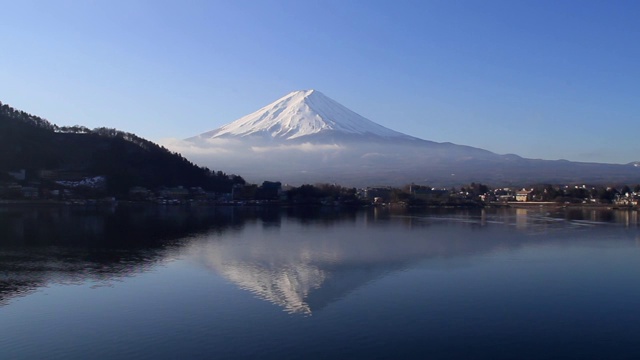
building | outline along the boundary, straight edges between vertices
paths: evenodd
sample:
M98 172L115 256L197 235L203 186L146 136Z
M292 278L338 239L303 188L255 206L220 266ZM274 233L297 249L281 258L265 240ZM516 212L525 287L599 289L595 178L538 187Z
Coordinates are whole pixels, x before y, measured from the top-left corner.
M533 190L526 190L525 189L518 191L516 194L516 201L521 202L525 202L532 201L532 196Z
M39 190L37 187L29 186L23 186L21 190L22 192L22 196L26 199L37 199L39 196Z
M375 201L375 198L380 198L380 202L389 202L391 197L392 188L388 186L384 186L382 187L368 187L364 192L365 198L371 201Z
M168 199L184 199L188 197L189 195L189 190L185 188L182 186L176 186L178 187L167 188L163 188L159 191L159 195L163 198Z
M24 181L26 178L26 171L25 169L21 169L17 171L10 171L9 170L8 175L14 178L15 180L20 181Z

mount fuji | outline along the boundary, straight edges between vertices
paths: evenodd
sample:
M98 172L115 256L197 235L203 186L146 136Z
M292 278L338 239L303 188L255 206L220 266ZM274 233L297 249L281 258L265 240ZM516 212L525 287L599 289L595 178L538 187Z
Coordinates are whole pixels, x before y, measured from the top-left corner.
M253 113L239 119L216 130L205 133L199 136L205 138L228 137L239 137L256 136L284 140L304 139L311 136L333 134L345 134L369 137L413 139L414 138L384 127L369 120L350 110L316 90L294 91Z
M389 129L363 117L316 90L294 91L264 107L217 129L166 146L182 153L198 164L239 174L251 181L276 180L292 184L327 182L352 186L375 185L401 185L411 183L441 186L464 184L474 181L498 185L543 182L559 183L576 182L602 183L607 182L640 182L640 167L629 165L571 162L564 160L547 160L527 159L513 154L501 155L483 149L449 143L440 143L421 139Z

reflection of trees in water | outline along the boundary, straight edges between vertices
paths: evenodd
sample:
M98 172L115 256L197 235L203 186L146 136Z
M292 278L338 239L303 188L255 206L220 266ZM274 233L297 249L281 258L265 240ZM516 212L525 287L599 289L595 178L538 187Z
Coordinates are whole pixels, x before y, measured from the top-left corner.
M318 226L316 225L330 226L338 222L350 221L351 222L355 221L357 213L359 212L357 208L350 208L314 206L310 206L306 207L292 207L286 209L286 217L298 220L301 224Z
M17 295L23 295L50 282L67 283L83 282L87 279L104 282L144 271L169 258L185 244L191 236L210 231L221 233L242 227L242 223L258 215L249 213L239 216L233 208L193 208L142 206L120 206L116 210L90 209L75 207L32 207L0 209L0 304Z

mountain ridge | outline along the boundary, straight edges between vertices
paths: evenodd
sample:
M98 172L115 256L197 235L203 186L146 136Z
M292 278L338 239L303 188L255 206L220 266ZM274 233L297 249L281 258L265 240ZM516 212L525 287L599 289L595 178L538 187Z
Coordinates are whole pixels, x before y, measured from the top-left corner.
M184 157L157 144L130 133L108 128L99 128L91 130L82 126L60 127L42 118L13 108L0 102L0 181L13 182L12 178L4 176L10 171L25 170L26 182L49 184L62 180L80 180L87 177L104 176L106 180L106 193L113 195L126 195L131 188L137 186L144 186L152 189L163 186L176 186L199 187L209 190L230 191L234 183L244 183L244 179L238 176L217 172L196 165Z
M528 159L514 154L497 154L484 149L447 142L440 143L411 136L379 125L350 110L316 90L292 92L264 107L219 128L168 146L188 156L197 163L205 165L213 162L253 180L273 179L293 184L326 182L347 185L402 185L410 183L447 186L478 181L491 184L536 183L540 182L559 183L589 182L594 183L640 181L640 166L613 164L570 162L555 160Z

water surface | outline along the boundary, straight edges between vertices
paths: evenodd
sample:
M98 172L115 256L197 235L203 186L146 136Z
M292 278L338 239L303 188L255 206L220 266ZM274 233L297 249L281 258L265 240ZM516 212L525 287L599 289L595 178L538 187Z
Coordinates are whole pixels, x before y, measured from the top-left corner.
M548 358L637 358L640 354L637 335L640 331L640 237L637 212L569 209L504 209L413 212L380 208L357 211L317 209L120 207L115 209L53 208L0 208L0 350L4 358L27 359L143 358L156 359L193 358L369 358L473 358L477 359Z

